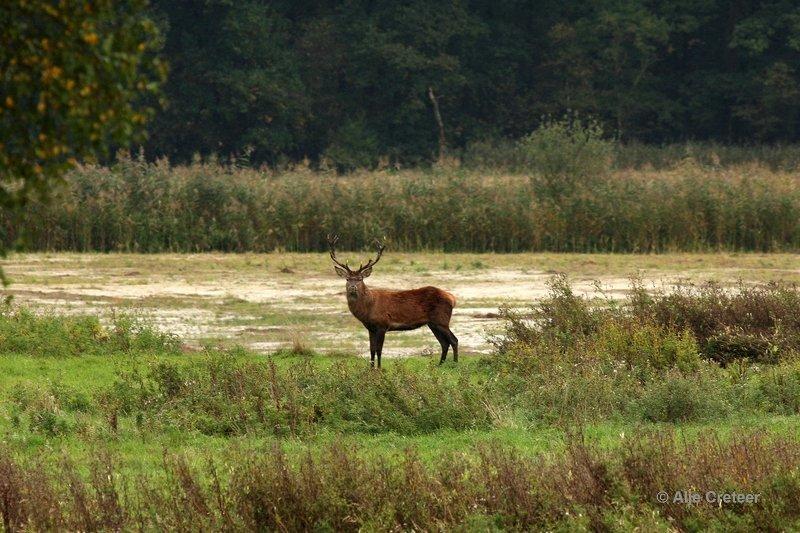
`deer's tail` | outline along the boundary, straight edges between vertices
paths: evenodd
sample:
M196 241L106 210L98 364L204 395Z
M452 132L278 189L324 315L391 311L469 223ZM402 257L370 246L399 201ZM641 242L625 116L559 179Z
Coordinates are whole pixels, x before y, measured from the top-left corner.
M457 301L455 296L451 293L447 291L443 291L443 293L445 297L449 302L452 308L455 308L456 304Z

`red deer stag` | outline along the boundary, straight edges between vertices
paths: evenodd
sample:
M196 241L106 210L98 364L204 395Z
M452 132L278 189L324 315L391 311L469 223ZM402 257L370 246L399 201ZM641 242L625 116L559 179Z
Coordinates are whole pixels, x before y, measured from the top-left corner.
M440 364L445 361L449 346L453 347L453 361L458 362L458 340L449 328L449 324L456 299L451 293L435 287L429 286L411 290L399 290L369 289L363 280L371 274L373 268L381 258L385 245L376 240L377 248L377 257L355 270L351 270L347 264L339 262L336 257L335 247L339 236L328 236L331 258L335 264L334 268L338 275L346 279L346 295L350 312L369 330L371 366L375 367L375 358L377 354L377 367L381 368L381 356L386 332L410 330L427 325L440 343L442 350Z

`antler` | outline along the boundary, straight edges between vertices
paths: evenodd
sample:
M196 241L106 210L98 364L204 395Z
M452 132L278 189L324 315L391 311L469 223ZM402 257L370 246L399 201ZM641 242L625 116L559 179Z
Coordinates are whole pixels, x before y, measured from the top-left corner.
M375 239L375 243L377 247L377 255L374 260L370 259L366 265L359 267L358 272L362 271L375 265L379 261L386 246L385 244L377 239Z
M335 252L335 246L339 239L339 236L335 234L332 235L328 234L327 238L330 248L330 256L333 262L337 265L343 268L348 272L352 272L348 265L346 263L342 263L337 260Z

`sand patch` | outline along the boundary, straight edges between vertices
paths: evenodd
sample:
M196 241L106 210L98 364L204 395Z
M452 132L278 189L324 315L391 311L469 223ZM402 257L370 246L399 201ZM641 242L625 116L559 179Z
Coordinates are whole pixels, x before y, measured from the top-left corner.
M264 353L292 346L294 336L316 351L357 353L368 358L368 336L362 325L348 313L344 292L344 282L326 269L309 275L291 267L288 273L279 272L280 258L270 257L270 270L252 265L240 272L230 266L232 259L221 256L148 256L147 263L127 255L57 254L51 256L21 255L3 264L10 277L28 275L48 283L17 283L1 293L13 295L17 301L31 307L69 313L97 313L106 321L112 312L130 312L144 317L158 328L178 335L193 347L209 341L242 345ZM434 269L422 272L382 273L379 269L368 281L370 287L404 289L434 285L454 293L458 301L451 325L463 354L491 352L488 337L500 329L499 307L502 303L524 309L547 296L551 271L533 268L491 267L463 271ZM439 344L426 327L413 332L390 332L384 348L384 357L439 355ZM609 276L598 270L597 275L573 278L573 290L578 295L597 296L595 279L599 280L604 297L622 298L630 288L629 278ZM682 280L727 276L731 281L741 276L742 269L733 268L702 272L688 270L644 273L646 286L667 289Z

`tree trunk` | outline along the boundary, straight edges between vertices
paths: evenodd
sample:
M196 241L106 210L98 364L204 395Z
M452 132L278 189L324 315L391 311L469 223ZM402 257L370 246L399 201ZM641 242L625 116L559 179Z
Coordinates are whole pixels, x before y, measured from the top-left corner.
M443 122L441 116L438 103L438 98L435 94L433 88L429 86L428 91L428 95L433 107L434 116L438 129L438 146L439 150L438 157L439 162L443 162L446 154L446 141Z

